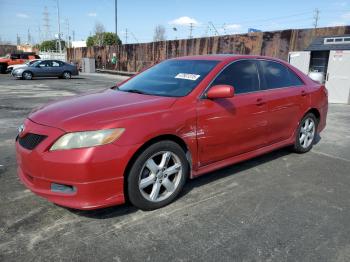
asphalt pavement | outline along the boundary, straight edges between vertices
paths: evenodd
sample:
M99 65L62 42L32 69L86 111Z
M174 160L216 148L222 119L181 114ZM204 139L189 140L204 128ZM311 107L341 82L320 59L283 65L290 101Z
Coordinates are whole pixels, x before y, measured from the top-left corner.
M14 80L8 75L0 75L0 261L279 261L350 261L350 105L330 105L327 128L311 152L301 155L282 149L254 159L210 173L188 182L181 196L173 203L161 209L149 212L141 211L127 204L95 211L75 211L57 206L33 194L22 185L17 177L14 144L17 128L32 109L48 102L87 92L102 90L111 86L123 78L114 75L88 74L69 80L56 79Z

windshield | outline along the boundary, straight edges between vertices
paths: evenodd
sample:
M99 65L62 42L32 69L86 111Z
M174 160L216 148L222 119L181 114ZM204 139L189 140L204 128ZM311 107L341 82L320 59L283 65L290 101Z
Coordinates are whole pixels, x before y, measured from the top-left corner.
M42 62L40 61L36 61L32 63L28 66L30 66L34 67L40 64Z
M39 61L37 60L34 60L26 62L26 65L31 65Z
M191 92L213 68L217 65L219 61L203 60L167 60L151 68L129 80L118 88L119 90L127 92L132 92L153 95L163 96L180 97L185 96Z

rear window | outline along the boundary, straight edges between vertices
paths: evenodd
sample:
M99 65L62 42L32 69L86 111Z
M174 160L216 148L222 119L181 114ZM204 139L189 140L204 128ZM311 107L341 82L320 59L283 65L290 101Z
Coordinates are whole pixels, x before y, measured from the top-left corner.
M260 60L262 61L259 61L261 66L264 79L265 80L263 85L262 86L263 89L271 89L287 87L304 85L303 84L303 83L297 75L288 68L280 63L272 61Z

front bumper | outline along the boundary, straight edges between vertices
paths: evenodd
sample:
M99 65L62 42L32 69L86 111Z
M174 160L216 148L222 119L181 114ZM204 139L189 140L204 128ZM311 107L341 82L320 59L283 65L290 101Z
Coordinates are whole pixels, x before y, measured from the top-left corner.
M48 137L32 150L29 150L21 146L17 140L16 145L16 151L18 167L18 175L25 186L35 193L59 205L82 210L94 209L121 204L125 202L124 195L124 174L127 163L136 150L137 146L122 147L111 144L96 147L56 151L49 151L49 149L56 139L65 133L62 130L37 124L29 120L25 120L25 133L20 135L23 137L28 133L40 134ZM63 192L59 192L52 190L52 183L66 185L68 185L75 188L74 192L69 193Z
M22 76L23 71L22 73L22 71L12 70L11 73L12 76L17 78L21 78Z

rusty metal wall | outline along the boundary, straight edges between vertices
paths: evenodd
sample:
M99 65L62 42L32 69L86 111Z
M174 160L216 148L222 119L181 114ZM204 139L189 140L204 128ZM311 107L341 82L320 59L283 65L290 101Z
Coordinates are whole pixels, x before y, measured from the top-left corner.
M331 35L337 35L350 34L350 26L340 26L338 27L332 27L313 29L306 29L286 30L270 32L262 32L246 34L221 36L167 41L138 44L129 44L118 46L113 46L82 48L71 48L67 50L67 61L80 63L82 57L96 58L96 68L112 69L121 71L136 72L141 70L146 67L165 59L181 56L192 55L198 55L224 53L233 53L271 56L286 60L290 51L304 50L315 37ZM118 60L117 66L111 64L111 61L113 53L117 54Z

